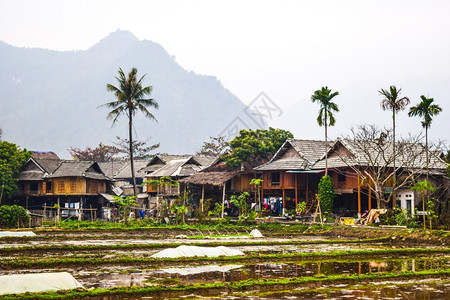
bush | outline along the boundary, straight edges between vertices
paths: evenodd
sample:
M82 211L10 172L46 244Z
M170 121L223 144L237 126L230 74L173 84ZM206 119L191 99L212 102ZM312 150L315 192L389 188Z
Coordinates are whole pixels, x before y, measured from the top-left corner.
M320 181L318 185L318 194L320 201L320 207L322 211L322 213L332 213L333 210L334 202L335 195L333 182L330 176L323 176L320 180Z
M387 213L380 216L380 218L381 224L386 225L395 225L406 226L409 228L417 228L417 223L413 217L404 210L400 208L397 207L395 208L387 211Z
M28 227L30 217L24 208L20 206L16 205L4 205L0 207L0 228L18 228L20 224L23 227Z

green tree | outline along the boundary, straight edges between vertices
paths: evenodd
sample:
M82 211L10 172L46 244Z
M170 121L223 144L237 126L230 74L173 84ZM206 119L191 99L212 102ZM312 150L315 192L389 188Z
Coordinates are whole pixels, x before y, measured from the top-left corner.
M431 125L432 121L432 117L440 113L442 109L439 105L433 104L434 100L433 98L428 98L421 94L422 101L417 105L410 108L408 115L409 117L418 116L423 118L422 125L425 129L425 134L426 166L426 171L427 169L426 180L428 181L429 172L428 168L429 162L428 139L428 130Z
M180 185L178 181L175 180L168 176L162 176L161 178L148 180L143 182L142 185L151 185L152 187L157 189L157 197L159 201L159 196L162 195L162 198L164 202L163 204L159 206L158 210L161 217L165 217L168 213L167 209L166 209L168 205L165 203L166 199L164 199L166 188L176 187Z
M421 181L416 183L411 189L412 191L416 191L422 194L422 205L423 217L424 229L426 229L426 225L425 214L427 214L430 222L430 230L431 228L431 218L432 210L431 204L429 202L427 203L429 208L427 212L425 209L425 194L428 192L433 192L437 189L435 187L431 185L431 183L425 180L426 181Z
M395 117L398 112L405 109L407 105L409 105L410 101L408 97L401 97L400 99L401 88L397 90L397 88L392 85L389 90L390 91L382 89L379 92L380 95L384 97L381 102L381 106L383 110L388 110L392 111L393 131L393 185L396 186L396 126ZM393 193L393 206L395 206L395 193Z
M16 144L10 143L6 141L2 141L0 144L0 205L4 195L8 200L16 194L17 190L18 175L20 171L23 164L31 157L31 153L25 149L21 150Z
M126 76L121 68L118 69L119 77L115 77L120 85L117 87L111 84L107 84L107 90L114 93L117 99L117 100L101 105L113 109L108 113L107 118L113 120L113 126L118 119L123 114L127 116L128 120L129 148L134 195L137 195L136 186L136 182L134 169L133 140L132 130L133 124L133 118L139 110L141 112L147 117L156 121L156 119L148 109L149 108L159 109L159 107L157 102L153 99L145 99L144 97L151 94L152 90L151 86L142 87L142 82L145 76L145 75L138 79L136 68L132 68L130 72Z
M250 197L250 194L247 192L243 192L238 196L234 195L230 196L230 200L231 204L239 209L240 218L244 217L247 215L248 205L247 201Z
M333 114L339 112L338 105L331 101L335 96L339 95L339 92L334 92L326 86L320 89L315 91L310 100L314 103L318 103L320 106L319 114L317 118L317 122L320 126L324 126L325 130L325 176L329 175L328 174L328 167L327 163L328 151L327 126L334 126L336 121Z
M318 185L318 196L320 200L320 206L322 213L332 213L334 202L335 195L333 182L330 176L326 175L321 178Z
M254 185L256 186L255 197L255 202L257 198L258 200L259 211L260 213L262 212L261 205L261 187L263 180L263 179L258 178L254 178L250 180L250 185Z
M128 216L131 212L131 208L136 206L136 196L128 196L124 197L116 196L113 195L114 200L113 200L115 204L119 206L119 211L123 214L125 226L127 226L128 222Z
M4 205L0 207L0 228L17 228L21 224L28 227L30 217L26 211L22 206L14 205L8 206L10 205Z
M234 167L240 167L244 161L252 167L255 167L265 162L270 159L287 139L293 138L293 134L288 131L280 129L275 129L270 127L268 130L259 129L255 130L241 130L240 135L235 137L230 143L230 145L232 152L224 157L228 166Z

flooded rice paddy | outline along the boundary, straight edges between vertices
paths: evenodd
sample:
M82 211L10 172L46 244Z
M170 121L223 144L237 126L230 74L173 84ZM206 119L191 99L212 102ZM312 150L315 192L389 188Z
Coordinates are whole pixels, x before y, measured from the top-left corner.
M73 234L55 233L54 238L50 233L42 234L36 238L0 239L0 275L68 271L87 289L98 289L152 287L177 287L219 283L227 285L245 282L255 282L262 283L272 280L291 280L304 278L323 279L300 284L275 285L265 288L263 284L241 290L225 288L208 291L157 295L153 294L137 297L148 299L184 298L231 299L450 299L450 278L448 274L427 276L421 275L416 278L414 274L423 274L444 270L450 270L450 254L446 245L405 245L391 241L359 242L336 241L330 242L327 237L298 235L293 238L276 237L252 238L245 237L177 239L172 235L165 238L153 233L143 232L127 236L121 231L104 234L100 233ZM219 243L244 252L247 256L272 255L266 259L248 260L244 257L233 261L209 260L185 260L154 263L150 256L160 250L178 244L207 244ZM335 258L333 256L313 258L299 258L288 254L305 253L336 253L346 251L369 251L396 249L410 249L414 247L424 249L442 249L431 253L407 254L386 254L374 256ZM77 265L64 263L64 259L70 258L107 260L124 257L143 260L142 265L138 262L130 264L119 263L97 264L81 263ZM55 260L55 265L49 264L45 267L14 266L13 262L22 260L41 261ZM346 276L372 276L364 282L346 282ZM124 295L120 297L98 297L93 299L125 299ZM126 248L107 248L115 245L130 245ZM385 274L399 278L382 280ZM136 299L135 295L126 299ZM87 248L75 248L82 246ZM334 282L331 278L337 278Z

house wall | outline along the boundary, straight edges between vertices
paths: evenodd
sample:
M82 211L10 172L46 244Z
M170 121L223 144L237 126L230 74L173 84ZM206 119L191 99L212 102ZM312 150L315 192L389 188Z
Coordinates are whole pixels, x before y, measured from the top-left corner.
M251 180L255 177L254 176L253 174L240 174L242 175L235 176L232 180L231 189L236 191L245 192L243 191L250 192L251 192L255 190L255 186L254 185L250 185Z
M104 181L91 179L71 177L66 178L58 178L50 179L52 186L52 195L94 195L106 192L106 182ZM45 193L48 195L51 193Z

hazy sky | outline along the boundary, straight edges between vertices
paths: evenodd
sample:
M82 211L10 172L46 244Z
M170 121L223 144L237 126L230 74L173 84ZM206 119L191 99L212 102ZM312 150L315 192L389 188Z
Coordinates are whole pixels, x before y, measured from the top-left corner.
M436 117L431 129L431 137L450 140L450 1L379 0L299 1L113 1L88 1L0 0L0 40L15 46L34 47L61 50L87 49L117 29L129 30L140 39L151 40L160 44L172 55L181 66L196 73L216 76L224 86L246 103L250 103L261 91L265 92L284 112L279 118L273 117L271 124L281 126L292 131L297 138L322 138L322 129L315 123L318 107L309 100L313 91L326 85L342 94L334 100L341 108L336 125L330 132L331 137L348 133L351 126L362 123L374 123L381 126L392 124L390 113L381 111L378 90L393 84L403 88L403 95L411 97L412 104L418 104L421 93L434 98L445 111ZM405 111L398 116L400 133L421 131L420 120L407 118Z

